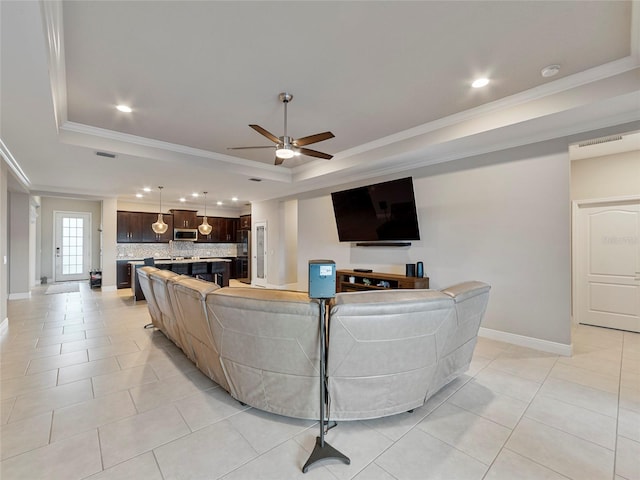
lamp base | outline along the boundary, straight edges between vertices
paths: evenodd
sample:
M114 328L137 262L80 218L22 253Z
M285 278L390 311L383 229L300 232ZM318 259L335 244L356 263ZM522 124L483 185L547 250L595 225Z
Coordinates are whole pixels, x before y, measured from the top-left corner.
M348 465L350 464L350 459L326 442L320 437L316 437L316 442L313 450L309 458L303 467L301 472L306 473L311 465L321 460L333 458L339 460Z

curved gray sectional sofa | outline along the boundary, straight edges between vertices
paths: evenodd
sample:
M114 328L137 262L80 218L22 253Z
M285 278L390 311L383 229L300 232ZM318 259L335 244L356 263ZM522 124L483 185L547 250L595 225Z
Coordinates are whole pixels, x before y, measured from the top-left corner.
M215 284L151 267L143 267L138 270L140 284L146 298L153 324L185 352L200 370L241 402L269 412L298 418L315 419L319 418L319 303L300 292L239 287L220 288ZM442 290L394 290L338 293L328 307L327 376L331 420L350 420L383 417L417 408L445 385L467 370L476 344L477 333L487 305L490 286L481 282L467 282Z

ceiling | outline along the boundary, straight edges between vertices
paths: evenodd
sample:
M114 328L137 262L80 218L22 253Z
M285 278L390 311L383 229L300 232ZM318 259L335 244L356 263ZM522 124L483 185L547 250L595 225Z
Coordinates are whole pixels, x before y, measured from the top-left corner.
M27 187L35 193L118 198L125 201L156 201L156 192L140 200L134 197L142 188L163 185L166 201L207 190L209 199L233 206L234 195L242 203L286 196L383 175L392 175L430 164L561 135L569 135L640 119L639 106L638 5L628 1L410 2L49 1L1 1L2 79L1 133L5 151L23 171ZM295 97L288 107L288 134L295 138L330 130L336 137L309 147L335 155L330 161L298 156L275 167L273 150L227 150L232 147L271 144L247 125L256 123L278 136L283 134L283 108L277 94L287 91ZM539 72L550 64L560 64L560 74L546 79ZM473 89L469 84L480 75L491 79L487 88ZM134 110L126 115L114 107L125 103ZM95 155L97 151L112 153L115 159Z

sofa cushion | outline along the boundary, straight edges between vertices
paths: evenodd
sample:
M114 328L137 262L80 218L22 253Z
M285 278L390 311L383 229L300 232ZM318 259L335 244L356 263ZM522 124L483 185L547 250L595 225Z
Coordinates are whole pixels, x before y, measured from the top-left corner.
M339 293L331 303L329 331L329 347L327 371L333 418L347 420L379 417L402 412L422 405L439 360L439 353L454 332L455 324L454 302L450 297L438 291L426 290L386 290L358 292Z
M207 308L210 325L230 386L232 395L240 401L261 409L288 416L303 418L317 418L319 410L319 302L310 299L306 293L241 287L226 287L207 294Z

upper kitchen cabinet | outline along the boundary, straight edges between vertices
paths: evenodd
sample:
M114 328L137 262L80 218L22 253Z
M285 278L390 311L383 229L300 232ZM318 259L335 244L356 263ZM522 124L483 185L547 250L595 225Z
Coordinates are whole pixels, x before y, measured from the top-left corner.
M173 228L183 228L194 229L198 227L197 211L193 210L185 210L171 209L170 211L173 216Z
M251 216L250 214L248 215L244 215L240 216L239 220L240 224L240 229L243 230L251 230Z
M141 214L137 212L117 211L117 243L138 243L142 242L142 219Z
M173 222L172 215L168 214L163 214L163 220L168 226L167 232L161 235L153 232L151 225L157 221L157 213L139 212L117 211L117 243L166 243L173 238Z
M199 233L197 242L202 243L236 243L236 233L239 223L239 218L207 217L207 221L212 228L211 234L205 236ZM203 216L197 216L198 225L202 224Z
M170 214L163 214L163 220L168 226L167 231L163 234L158 234L153 231L152 224L157 221L158 213L143 213L142 228L142 243L167 243L173 239L173 216Z

